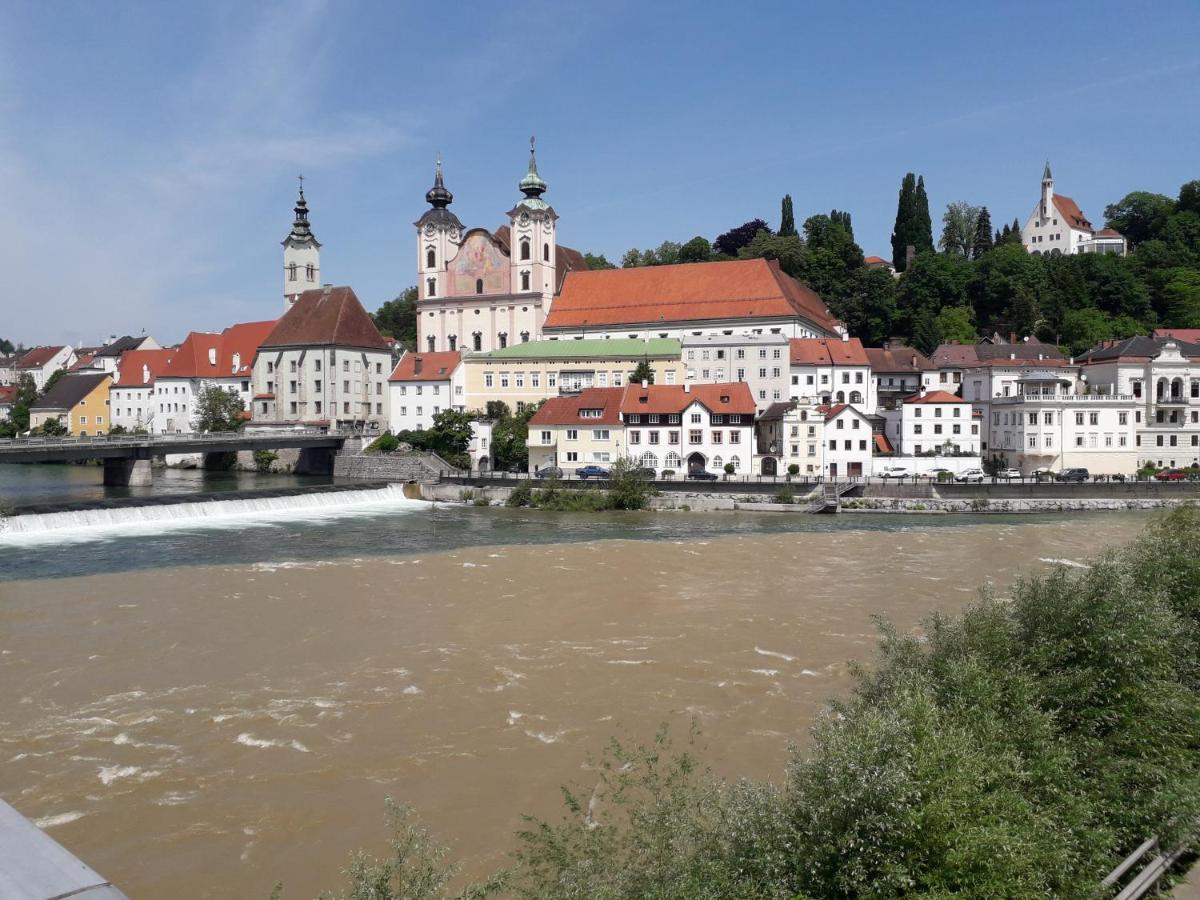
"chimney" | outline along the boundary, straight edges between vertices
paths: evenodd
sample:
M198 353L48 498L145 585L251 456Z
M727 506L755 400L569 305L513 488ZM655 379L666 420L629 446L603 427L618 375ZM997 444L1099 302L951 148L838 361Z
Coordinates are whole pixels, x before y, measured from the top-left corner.
M421 374L423 366L423 360L421 356L416 356L414 359L414 375L418 375Z
M683 387L685 394L690 394L690 383L684 383Z
M1009 356L1010 360L1015 360L1016 356L1015 352L1010 352Z
M849 333L848 335L848 330L843 330L841 333L841 340L844 342L849 342L850 338Z
M1017 337L1016 332L1010 332L1009 337L1009 343L1014 345L1017 341Z
M648 380L644 379L641 382L641 386L644 390L648 388Z

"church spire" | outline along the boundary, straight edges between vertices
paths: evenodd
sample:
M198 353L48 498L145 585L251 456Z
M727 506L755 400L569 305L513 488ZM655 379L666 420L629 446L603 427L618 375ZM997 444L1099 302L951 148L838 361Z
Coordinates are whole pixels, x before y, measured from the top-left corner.
M530 141L530 155L527 173L519 184L519 189L531 200L536 200L546 191L548 186L538 173L535 149L535 137L531 136Z
M1053 180L1049 161L1047 160L1045 164L1044 171L1042 179L1043 182L1050 182Z
M303 188L304 176L298 176L299 184L298 198L294 210L294 220L291 232L283 243L292 242L296 244L312 244L320 246L312 232L308 218L308 210Z
M435 208L443 209L453 202L453 194L445 187L443 179L442 161L439 153L435 169L435 181L433 187L426 193L426 201Z

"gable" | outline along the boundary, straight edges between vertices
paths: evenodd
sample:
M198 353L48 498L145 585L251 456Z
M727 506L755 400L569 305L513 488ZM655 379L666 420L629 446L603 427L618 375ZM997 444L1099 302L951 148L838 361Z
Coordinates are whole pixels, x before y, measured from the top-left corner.
M510 288L509 269L509 259L491 235L480 228L468 233L447 268L445 296L459 296L477 294L478 281L483 280L483 294L508 293Z

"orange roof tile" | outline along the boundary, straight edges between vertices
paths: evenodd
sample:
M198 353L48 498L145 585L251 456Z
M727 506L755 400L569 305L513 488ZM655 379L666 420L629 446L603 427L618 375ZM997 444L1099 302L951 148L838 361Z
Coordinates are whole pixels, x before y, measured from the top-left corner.
M191 332L158 373L157 377L171 378L175 377L190 378L206 377L213 378L230 378L249 375L259 346L276 325L273 320L232 325L219 334L206 332Z
M839 338L795 338L789 340L791 365L842 365L867 366L871 364L860 339L854 338L844 341Z
M782 272L775 260L754 259L620 269L573 271L567 276L560 295L555 299L544 326L549 329L585 326L632 325L728 319L802 318L831 333L838 323L819 296Z
M1192 328L1168 328L1166 329L1156 329L1153 333L1153 338L1169 338L1190 343L1200 343L1200 329Z
M889 440L884 434L878 433L874 433L875 452L882 453L893 453L894 449Z
M1076 229L1089 231L1093 231L1093 226L1086 218L1079 207L1073 199L1064 195L1054 193L1053 198L1054 204L1069 226Z
M927 404L958 403L965 404L969 402L958 396L941 390L927 391L924 395L917 394L906 398L903 402L907 404Z
M542 425L560 425L577 424L600 425L619 425L620 421L621 398L625 388L589 388L576 395L559 396L547 399L529 421L530 428ZM601 410L601 416L582 417L581 410Z
M41 368L51 361L59 352L66 348L62 345L55 346L42 346L29 349L17 360L16 369L22 369Z
M621 403L621 412L625 414L650 413L666 414L681 413L697 400L711 412L755 415L756 407L750 388L745 382L728 383L677 385L650 385L644 388L639 384L627 385Z
M371 349L390 349L392 343L382 336L350 286L328 287L304 291L274 326L268 336L260 342L263 347L275 347L329 345Z
M167 349L125 351L119 359L114 387L139 387L152 385L159 374L164 371L175 351Z
M389 381L395 382L404 381L440 381L449 380L462 361L462 351L421 352L406 352L389 377Z

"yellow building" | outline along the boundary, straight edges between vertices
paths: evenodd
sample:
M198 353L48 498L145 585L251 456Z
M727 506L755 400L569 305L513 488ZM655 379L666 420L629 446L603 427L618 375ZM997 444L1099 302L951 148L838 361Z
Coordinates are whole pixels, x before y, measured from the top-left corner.
M48 421L58 419L72 436L86 436L107 434L110 428L109 395L111 377L109 373L66 374L42 397L30 408L30 429L38 428Z
M521 343L490 352L464 355L465 385L465 407L470 410L484 410L488 401L503 401L515 412L565 392L573 393L592 388L623 387L643 360L649 363L656 384L683 384L686 375L678 339L594 339L584 340L562 339Z

